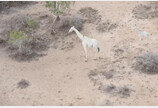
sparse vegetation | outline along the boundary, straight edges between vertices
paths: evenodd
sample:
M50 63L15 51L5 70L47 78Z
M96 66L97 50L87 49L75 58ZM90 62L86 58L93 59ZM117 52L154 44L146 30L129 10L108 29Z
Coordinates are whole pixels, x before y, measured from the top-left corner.
M98 10L96 10L90 7L84 7L85 8L81 8L79 11L80 14L86 18L88 19L86 21L89 23L99 23L101 20L101 14L100 16Z
M108 32L112 30L116 29L117 25L116 23L113 23L108 20L107 21L99 24L98 25L96 28L96 30L98 30L100 32Z
M76 2L75 6L70 11L72 2L68 1L55 1L39 2L35 5L29 5L26 7L25 2L8 1L4 2L0 2L0 14L1 18L0 23L0 54L1 58L0 67L1 74L0 79L0 88L1 98L0 105L22 104L35 105L110 105L146 105L157 104L158 97L157 84L158 64L157 43L158 37L156 36L157 30L155 24L157 23L158 13L158 6L153 2L154 6L150 4L152 2L123 2L119 3L109 2L93 2L89 3L85 2ZM68 34L69 29L73 26L84 35L98 40L101 51L97 54L93 53L92 49L89 50L92 55L88 62L84 62L83 50L79 40L74 32ZM133 28L135 26L150 33L149 39L139 41L139 36ZM19 8L15 7L16 4L25 6ZM147 50L152 52L142 53L142 52ZM41 79L34 79L35 75ZM135 18L131 17L132 11ZM134 88L137 92L132 92ZM91 93L83 92L85 91L89 91ZM95 47L95 45L87 45L91 46ZM92 59L94 55L96 59ZM53 92L49 93L51 89ZM47 79L49 81L43 81ZM38 92L34 92L35 89Z
M157 18L158 16L158 5L154 5L158 3L157 2L153 3L155 4L141 5L136 6L133 10L134 17L138 19L146 19Z
M147 53L144 53L137 57L136 58L134 61L133 66L133 68L144 73L149 74L158 74L158 55L156 55L150 52L145 52Z
M38 57L45 55L43 51L47 50L48 49L51 42L50 38L47 37L46 33L48 34L49 29L45 28L44 27L45 32L41 32L43 33L39 35L37 32L42 31L44 29L42 28L38 28L38 26L40 22L36 21L37 20L24 14L19 14L10 18L0 22L1 25L0 28L1 29L0 34L1 46L3 46L5 45L7 53L8 53L9 57L10 57L18 61L29 61L37 58ZM43 20L47 21L50 19L45 19L50 17L45 17L47 18L43 18ZM38 30L41 29L43 29L42 30ZM9 44L6 44L7 43Z

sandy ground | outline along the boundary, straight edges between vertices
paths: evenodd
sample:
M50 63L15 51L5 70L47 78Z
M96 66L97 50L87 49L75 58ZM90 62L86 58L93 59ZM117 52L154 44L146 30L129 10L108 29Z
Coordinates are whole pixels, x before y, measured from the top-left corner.
M151 52L158 53L158 49L157 42L158 38L157 33L157 19L143 20L139 20L132 17L132 11L135 6L141 4L145 4L148 2L76 2L71 11L77 11L83 7L91 7L98 10L100 15L102 16L102 20L110 19L111 20L119 25L116 30L106 33L100 33L95 29L96 25L92 24L86 24L81 32L83 34L89 37L96 38L99 42L101 52L96 55L94 54L92 49L89 49L88 52L89 61L87 62L84 61L84 54L83 49L80 42L77 42L75 46L72 50L67 51L55 49L51 47L47 52L46 56L40 58L36 61L26 62L18 62L13 60L8 57L1 48L0 55L1 60L0 65L0 101L0 105L80 105L147 105L158 105L158 93L157 89L158 83L158 75L149 75L140 73L136 71L131 68L131 62L136 55L140 54L142 50ZM90 80L88 76L89 72L95 69L98 71L102 70L106 71L107 70L114 69L115 71L114 77L110 79L100 78L96 81L100 81L106 84L113 84L116 86L123 86L125 85L129 87L133 90L130 95L130 96L126 98L122 98L118 96L113 96L105 93L101 93L98 89L98 86L94 86L94 82ZM49 10L44 7L42 3L38 3L27 8L18 10L14 9L12 13L0 16L3 18L9 17L18 13L22 13L22 12L36 15L39 12L45 12ZM136 26L143 30L148 32L150 35L148 40L144 40L140 42L138 35L133 29L134 26ZM22 79L28 80L31 85L24 89L17 88L17 83ZM115 56L114 47L121 48L125 51L121 55ZM75 36L75 34L71 34Z

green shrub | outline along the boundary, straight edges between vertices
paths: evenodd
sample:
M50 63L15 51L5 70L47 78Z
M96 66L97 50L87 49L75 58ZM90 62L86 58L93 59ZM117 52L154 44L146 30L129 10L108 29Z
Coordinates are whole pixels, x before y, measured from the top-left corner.
M38 27L38 22L36 22L36 21L31 19L31 20L28 21L28 27L34 30L35 29Z
M12 44L16 43L18 40L22 40L27 38L27 36L21 31L14 31L10 32L9 40L7 41L11 44Z

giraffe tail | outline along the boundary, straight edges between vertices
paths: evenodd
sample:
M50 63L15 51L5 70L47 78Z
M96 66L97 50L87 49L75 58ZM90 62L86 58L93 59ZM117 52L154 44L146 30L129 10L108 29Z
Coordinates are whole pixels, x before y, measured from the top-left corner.
M100 52L100 48L99 47L97 48L98 52Z

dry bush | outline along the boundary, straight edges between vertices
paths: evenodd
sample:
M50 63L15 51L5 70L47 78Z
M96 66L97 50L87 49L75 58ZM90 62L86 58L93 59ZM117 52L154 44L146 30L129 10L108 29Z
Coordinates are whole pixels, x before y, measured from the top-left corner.
M120 96L121 98L125 98L130 97L130 94L132 90L125 86L116 87L115 85L111 84L107 85L99 85L101 86L97 89L99 90L103 93L105 93L115 96Z
M7 12L9 8L14 7L19 7L24 6L30 4L34 4L37 2L25 1L0 1L0 12L5 11L7 10Z
M89 23L95 23L96 24L100 22L101 20L101 14L100 16L98 10L96 10L90 7L83 7L85 8L81 8L79 11L79 13L87 19L86 21Z
M114 74L114 70L109 70L111 71L102 71L101 74L107 78L105 79L111 79L112 78Z
M107 85L102 85L97 89L99 90L103 93L107 93L112 95L116 95L117 91L117 89L115 85L111 84Z
M16 31L24 31L26 28L28 24L27 23L29 19L29 17L23 14L19 14L19 15L14 16L10 18L3 20L0 21L0 38L5 41L8 41L9 37L11 31L15 30Z
M53 35L55 30L56 34L54 35L60 36L64 36L68 35L68 33L69 29L73 26L75 26L76 29L80 31L82 30L84 21L81 17L76 15L77 16L64 16L54 22L52 30L52 33Z
M75 43L75 42L71 39L68 37L62 37L62 39L59 35L58 37L56 37L58 36L54 37L53 42L53 48L61 50L68 51L72 49L73 47L74 49ZM57 38L59 37L60 37L61 38ZM72 36L70 37L72 38ZM56 39L55 40L55 38L56 38Z
M91 78L98 75L96 71L98 70L95 69L93 70L91 70L88 75L89 78Z
M150 52L145 52L147 53L144 53L137 57L136 58L134 61L133 66L133 68L147 74L158 74L158 55L156 55Z
M92 70L91 70L88 75L88 76L90 79L94 79L95 77L102 76L106 78L107 79L111 79L112 78L114 74L114 70L105 71L101 71L96 69Z
M129 87L124 86L122 87L118 87L117 90L118 88L117 93L121 98L125 98L130 97L131 89L127 88Z
M110 100L104 100L106 101L99 106L112 106L112 102L111 104Z
M17 88L24 89L28 87L29 85L30 87L30 85L29 81L23 79L21 80L17 83Z
M7 46L7 42L4 40L0 38L0 47L4 47Z
M124 52L124 50L120 48L116 49L114 49L114 56L117 57L122 56Z
M112 23L112 22L108 20L105 22L101 23L97 25L96 30L98 30L100 32L108 32L112 30L116 29L117 25L116 23Z
M7 42L6 48L9 56L14 59L18 61L28 61L32 60L37 57L45 55L43 52L44 51L48 49L52 39L48 38L49 33L48 33L49 31L50 30L45 27L49 24L45 24L45 25L42 23L42 27L40 27L40 24L37 24L45 21L45 22L50 19L47 17L40 19L42 20L41 22L37 22L37 21L24 14L20 14L10 18L0 21L0 45L5 43L6 44ZM12 32L12 31L16 31L17 33L20 31L26 35L26 38L22 39L18 39L10 43L9 39ZM15 37L20 37L18 36L12 36ZM43 27L44 26L44 29ZM43 32L44 31L46 32ZM14 44L15 43L17 44Z
M94 83L95 86L96 84L98 79L96 78L98 75L97 69L93 69L95 70L91 70L88 75L89 79Z
M156 1L155 3L151 3L147 5L142 5L142 4L138 6L136 6L133 10L134 17L138 19L146 19L157 18L158 16L158 4Z
M40 56L43 56L44 55L43 51L47 50L49 48L50 40L48 39L43 39L42 37L38 38L40 37L36 38L28 38L24 40L20 40L22 41L17 43L19 44L9 44L8 48L7 46L7 50L8 52L10 57L18 61L29 61Z
M27 22L29 18L29 17L23 14L18 14L20 15L17 15L7 19L2 19L0 22L0 45L4 47L5 45L6 47L9 39L10 32L15 30L16 31L23 31L27 26Z

